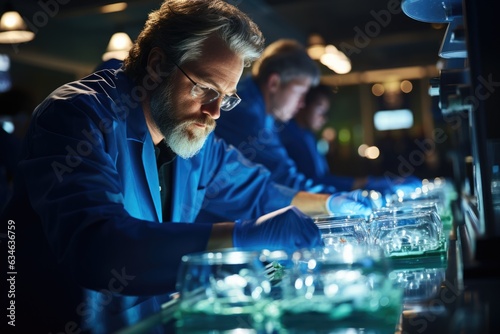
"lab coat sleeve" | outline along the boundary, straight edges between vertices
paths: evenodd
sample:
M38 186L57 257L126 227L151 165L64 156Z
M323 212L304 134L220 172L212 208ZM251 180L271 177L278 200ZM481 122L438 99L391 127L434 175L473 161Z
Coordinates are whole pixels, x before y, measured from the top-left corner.
M294 162L289 156L279 140L279 133L282 129L281 125L275 124L265 126L265 122L270 122L272 119L262 120L260 113L265 114L264 110L258 110L259 107L244 100L230 113L224 114L218 122L216 129L216 135L237 148L249 160L255 163L261 164L271 171L272 181L294 189L312 192L321 192L330 193L335 191L334 187L318 183L298 171Z
M210 177L205 197L197 221L234 220L244 218L254 218L289 205L298 191L275 183L271 179L271 175L268 169L261 165L251 162L232 146L228 146L223 140L215 138L212 152L207 155L211 160L215 158L219 161L206 162L205 166L219 166L208 173Z
M348 191L352 190L355 178L347 176L339 176L331 173L325 157L317 150L317 141L315 135L308 130L299 127L296 121L292 120L284 125L283 129L280 133L280 139L289 157L293 160L299 171L309 178L313 179L319 183L333 185L339 191Z
M123 159L124 151L111 156L112 137L120 135L113 131L103 131L98 125L100 120L96 113L88 110L100 107L88 98L71 103L62 99L45 106L35 114L33 121L37 127L31 127L30 139L25 147L26 156L20 164L20 172L25 179L31 204L41 219L46 238L58 261L68 268L77 282L83 287L96 290L107 289L113 272L124 272L134 279L129 280L121 293L125 295L147 295L165 293L174 289L178 265L183 254L205 250L211 229L210 224L165 223L133 217L125 210L122 189L122 180L116 169L116 160ZM93 139L90 143L86 133L93 133ZM139 174L134 182L140 182Z

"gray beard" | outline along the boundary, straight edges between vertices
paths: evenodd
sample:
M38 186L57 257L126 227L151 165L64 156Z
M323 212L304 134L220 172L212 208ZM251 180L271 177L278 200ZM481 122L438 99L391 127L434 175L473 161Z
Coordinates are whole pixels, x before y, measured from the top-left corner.
M154 90L151 95L150 102L151 115L156 125L164 137L167 144L174 153L185 159L190 158L197 154L203 146L208 136L214 130L209 128L201 129L194 127L190 129L190 125L197 122L192 120L180 121L175 118L175 111L172 102L172 85L167 81Z

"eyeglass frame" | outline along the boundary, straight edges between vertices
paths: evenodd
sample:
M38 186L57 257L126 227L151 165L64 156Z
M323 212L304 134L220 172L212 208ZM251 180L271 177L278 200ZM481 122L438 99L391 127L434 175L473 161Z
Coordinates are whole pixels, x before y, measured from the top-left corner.
M217 96L201 104L208 104L218 100L222 95L222 99L220 107L221 110L228 111L232 110L235 107L241 102L241 98L235 93L232 95L223 94L213 88L202 85L193 80L176 62L172 62L186 77L193 84L193 88L191 90L191 95L195 98L197 94L193 91L197 87L203 91L207 90L215 92ZM234 105L230 109L223 107L225 99L236 99Z

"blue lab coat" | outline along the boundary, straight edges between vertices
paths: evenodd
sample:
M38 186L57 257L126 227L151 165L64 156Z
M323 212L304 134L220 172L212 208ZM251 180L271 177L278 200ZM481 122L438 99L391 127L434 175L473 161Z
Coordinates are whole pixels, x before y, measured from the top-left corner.
M337 176L331 174L328 163L324 155L319 152L317 148L317 140L315 134L309 130L298 125L296 121L292 119L284 125L283 131L280 132L280 139L290 158L293 159L299 171L308 177L327 184L332 184L340 191L351 191L355 179L351 177Z
M193 223L200 210L242 218L255 217L288 205L297 191L272 183L268 171L245 160L239 152L210 135L200 153L189 159L175 158L173 182L172 222L161 222L161 209L158 174L153 143L139 102L143 92L131 82L122 70L103 70L81 80L63 86L55 91L36 109L24 146L12 199L1 216L2 221L15 221L18 244L17 250L18 278L18 326L35 324L40 332L86 329L93 333L108 333L134 323L148 315L158 311L175 287L177 271L182 255L205 250L211 229L211 223Z
M265 166L270 170L274 181L294 189L315 192L333 193L336 189L329 185L322 184L306 176L298 171L294 162L288 155L279 138L279 134L283 129L283 124L276 121L271 115L267 114L263 97L257 84L251 77L247 76L239 82L237 91L242 100L239 105L229 112L225 113L218 122L215 132L217 136L221 138L241 151L247 159Z

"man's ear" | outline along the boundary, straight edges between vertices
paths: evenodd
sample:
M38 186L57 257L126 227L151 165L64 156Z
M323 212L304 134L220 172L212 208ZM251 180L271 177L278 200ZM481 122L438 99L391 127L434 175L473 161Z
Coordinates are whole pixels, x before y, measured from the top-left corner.
M271 73L273 74L270 74L266 82L267 89L268 91L273 93L277 91L279 89L281 82L281 80L279 74L275 73Z
M166 60L166 56L164 52L158 47L154 47L149 53L148 58L147 65L146 69L150 80L156 83L162 82L166 78L162 78L161 75L164 71L161 70L165 67Z

